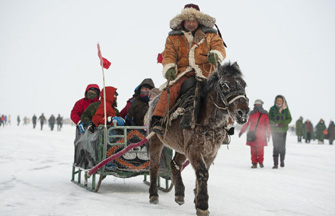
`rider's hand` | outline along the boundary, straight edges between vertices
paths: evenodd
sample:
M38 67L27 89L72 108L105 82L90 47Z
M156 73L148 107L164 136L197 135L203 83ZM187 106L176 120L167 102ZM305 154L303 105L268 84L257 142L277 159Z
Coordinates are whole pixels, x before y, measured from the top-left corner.
M79 130L83 135L85 131L84 126L84 122L83 124L80 120L77 124Z
M166 79L169 79L169 77L171 81L175 79L176 77L176 72L174 67L173 67L169 69L168 69L165 75Z
M218 62L218 55L215 53L211 53L211 51L208 55L208 62L211 64L216 66Z

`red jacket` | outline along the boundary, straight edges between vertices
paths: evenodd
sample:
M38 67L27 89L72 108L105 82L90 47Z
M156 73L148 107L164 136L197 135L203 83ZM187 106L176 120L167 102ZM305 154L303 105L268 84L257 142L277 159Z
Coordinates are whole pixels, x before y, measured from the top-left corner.
M104 89L106 89L106 115L107 117L112 116L112 117L116 116L115 110L112 105L114 101L114 95L117 89L113 87L109 86L108 86ZM94 125L98 126L102 124L103 125L105 120L104 119L104 90L102 89L100 93L101 101L100 99L101 103L100 105L97 109L95 114L92 118L92 123L93 121Z
M99 100L99 97L95 97L97 98L91 100L86 97L86 92L91 88L95 88L100 89L98 85L96 84L89 84L86 88L85 93L85 97L77 101L74 106L71 112L71 119L76 125L79 122L82 114L88 106L90 104Z
M248 142L245 144L252 146L267 146L267 138L269 139L271 135L271 131L269 122L269 118L268 115L263 113L259 121L256 133L256 140L252 142ZM248 132L249 131L254 131L260 114L260 112L255 112L249 116L248 122L243 125L240 132L241 134L245 132L249 125L250 125Z
M126 106L122 109L120 113L120 117L124 118L125 120L125 118L128 113L129 108L132 102L133 98L131 98L127 100L127 102Z

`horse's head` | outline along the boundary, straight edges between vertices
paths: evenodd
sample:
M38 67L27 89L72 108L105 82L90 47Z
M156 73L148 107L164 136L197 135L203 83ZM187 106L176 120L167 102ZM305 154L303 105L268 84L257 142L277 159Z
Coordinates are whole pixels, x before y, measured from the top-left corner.
M243 124L247 122L249 110L249 100L246 96L245 89L246 83L242 77L242 74L238 65L236 62L232 64L230 62L223 65L224 66L218 65L216 77L216 82L213 87L215 88L218 96L216 97L220 102L224 106L218 108L225 110L227 110L228 114L240 124Z

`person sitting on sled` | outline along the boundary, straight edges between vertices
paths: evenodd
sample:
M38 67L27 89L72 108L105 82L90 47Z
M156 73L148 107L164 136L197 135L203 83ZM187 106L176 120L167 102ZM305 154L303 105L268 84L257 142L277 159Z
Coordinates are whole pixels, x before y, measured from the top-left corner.
M129 108L126 118L127 125L132 126L143 126L144 124L144 117L149 107L148 103L149 101L149 96L150 90L154 88L155 87L154 83L151 78L145 78L141 83L135 92L134 96L133 97L134 99Z
M117 108L117 98L118 94L116 91L117 89L111 86L107 86L106 88L105 86L106 96L106 108L107 124L109 125L113 125L113 121L115 120L119 126L123 126L125 124L125 120L121 117L120 118L119 112ZM100 95L101 98L99 107L97 109L93 117L92 116L92 121L95 126L104 125L105 121L104 108L104 89L102 89Z
M187 4L179 15L173 18L170 22L170 27L172 30L166 40L165 48L162 54L163 58L162 62L163 66L163 76L169 80L169 91L170 89L169 108L170 108L174 105L179 95L182 83L188 78L195 77L202 79L206 79L216 70L217 64L222 62L225 59L226 55L224 44L219 32L213 28L215 24L216 19L204 13L200 12L199 6L192 4ZM151 124L152 130L158 134L164 134L164 126L162 123L162 118L167 107L168 95L167 90L165 86L151 120Z
M81 121L84 125L84 128L86 128L90 131L89 132L93 133L96 126L93 124L92 119L101 103L100 99L99 101L92 103L88 106L81 116Z
M85 97L77 101L74 106L71 112L71 120L77 125L77 129L78 129L76 134L79 135L80 135L80 133L84 133L84 125L81 121L81 116L88 106L92 103L99 101L100 88L99 87L97 84L89 84L86 88L85 93Z

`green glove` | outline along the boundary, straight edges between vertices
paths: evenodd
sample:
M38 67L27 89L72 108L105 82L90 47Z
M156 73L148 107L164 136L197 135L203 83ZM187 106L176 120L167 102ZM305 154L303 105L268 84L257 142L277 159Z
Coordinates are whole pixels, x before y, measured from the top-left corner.
M215 53L209 53L208 56L208 62L211 64L216 66L218 62L218 55Z
M169 79L169 77L171 81L175 79L176 77L176 75L175 68L172 68L168 69L168 70L165 75L166 79Z

